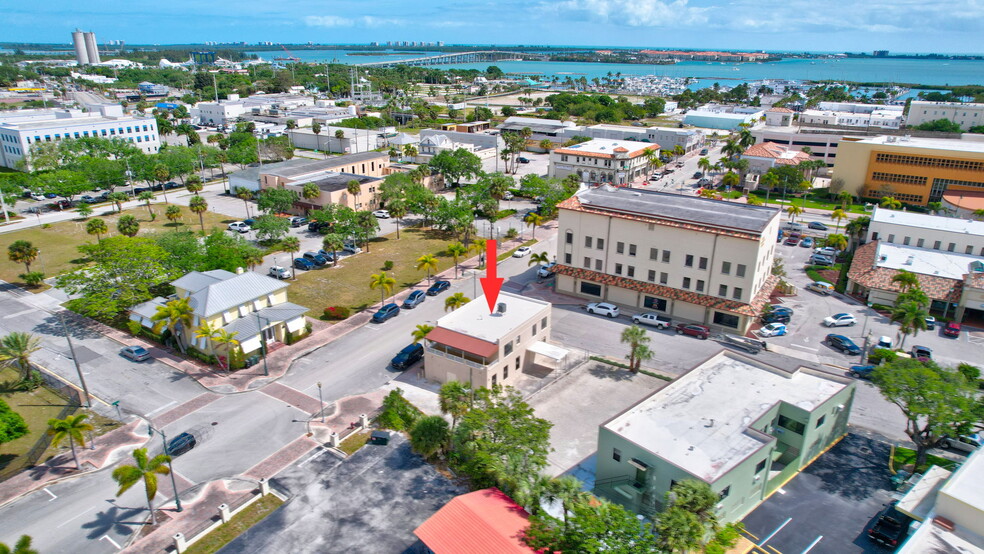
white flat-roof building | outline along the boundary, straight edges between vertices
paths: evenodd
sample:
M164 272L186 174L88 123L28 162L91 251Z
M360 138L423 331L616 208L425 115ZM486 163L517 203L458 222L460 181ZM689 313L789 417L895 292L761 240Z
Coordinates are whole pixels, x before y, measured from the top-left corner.
M576 127L571 127L564 130L560 138L565 141L576 136L585 136L590 138L646 142L659 145L662 150L673 150L675 146L680 145L687 153L703 147L705 140L705 135L701 130L663 127L640 127L605 124L599 124L590 126Z
M253 109L262 110L278 109L283 110L289 110L307 106L314 106L315 102L311 97L299 95L285 94L260 94L241 99L238 94L230 94L228 99L217 102L199 102L189 111L192 117L202 124L215 125L228 125L233 123L244 114L251 113Z
M984 103L935 102L921 101L913 101L910 105L906 122L907 126L912 127L925 123L941 119L947 119L956 123L960 126L961 130L966 131L973 127L984 125Z
M984 256L984 221L924 214L909 211L889 210L876 206L870 220L867 237L868 241L879 240L890 243L972 255Z
M845 126L854 127L874 127L890 129L898 129L902 126L903 115L901 110L876 110L868 112L855 112L807 109L799 114L799 124L805 125Z
M595 492L634 511L649 516L664 509L665 496L675 482L690 478L706 482L722 499L716 511L723 522L738 521L757 506L768 495L846 433L855 385L850 379L829 374L802 361L766 352L755 358L723 350L658 391L599 426Z
M644 142L603 139L594 139L589 141L555 149L550 152L548 176L562 178L572 174L578 175L582 182L593 183L608 183L622 185L645 179L648 175L649 162L647 156L648 150L658 154L661 145Z
M123 140L149 154L159 151L160 141L155 118L124 114L121 106L117 104L90 106L90 112L69 109L49 110L25 110L24 115L17 112L0 115L0 165L10 168L21 169L18 165L29 153L32 145L44 142L59 142L66 140L94 137Z

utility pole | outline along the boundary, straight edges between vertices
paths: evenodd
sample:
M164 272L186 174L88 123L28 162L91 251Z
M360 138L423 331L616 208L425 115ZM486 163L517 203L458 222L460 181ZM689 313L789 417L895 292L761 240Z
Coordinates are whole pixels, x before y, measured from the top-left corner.
M178 491L176 484L171 456L167 453L167 443L166 436L163 430L157 430L150 424L148 424L148 432L152 437L155 432L161 435L164 448L164 454L168 456L168 466L174 492L174 497L176 504L176 511L181 512L183 511L180 500Z
M78 375L84 396L83 403L84 407L89 408L91 407L91 398L88 390L78 361L74 349L62 312L57 312L64 333L69 346L71 356Z

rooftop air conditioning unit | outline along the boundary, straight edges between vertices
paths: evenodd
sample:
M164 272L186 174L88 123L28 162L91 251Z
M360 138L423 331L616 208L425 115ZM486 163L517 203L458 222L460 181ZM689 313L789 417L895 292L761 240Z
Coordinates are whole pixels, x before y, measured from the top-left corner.
M506 303L502 302L501 302L497 304L497 313L505 313L507 309L507 307Z

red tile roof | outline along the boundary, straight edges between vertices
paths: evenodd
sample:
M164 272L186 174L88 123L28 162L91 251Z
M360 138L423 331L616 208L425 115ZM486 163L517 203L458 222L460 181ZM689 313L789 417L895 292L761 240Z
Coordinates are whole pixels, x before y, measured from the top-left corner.
M898 274L900 270L884 267L877 267L875 263L879 241L872 241L858 248L854 256L848 275L850 280L866 288L896 292L900 292L899 286L891 281L892 277ZM916 273L920 288L933 300L959 302L962 294L963 282L959 280Z
M767 110L767 112L776 113L794 113L793 110L787 108L781 107L774 107Z
M488 342L462 333L439 327L435 327L426 337L429 340L467 352L485 358L489 358L498 352L498 345L494 343Z
M759 315L763 306L770 296L778 282L778 277L774 275L769 276L763 286L755 296L750 304L742 302L698 293L657 284L640 281L619 276L611 275L585 269L558 264L552 269L555 273L593 282L650 294L669 299L680 300L689 303L752 317Z
M749 156L774 159L776 164L787 165L796 165L804 161L809 161L810 155L800 151L793 152L785 147L776 143L766 142L753 145L743 153L743 156ZM790 157L784 157L787 152L793 155Z
M530 553L535 551L524 543L522 538L528 525L529 514L508 496L496 488L490 488L462 495L454 498L415 530L415 534L434 554L487 554Z
M691 223L669 220L653 216L644 216L600 209L596 207L590 207L582 204L577 196L573 196L557 204L557 208L593 214L666 226L716 234L757 241L761 240L760 236L753 233L731 230L725 230L720 228Z

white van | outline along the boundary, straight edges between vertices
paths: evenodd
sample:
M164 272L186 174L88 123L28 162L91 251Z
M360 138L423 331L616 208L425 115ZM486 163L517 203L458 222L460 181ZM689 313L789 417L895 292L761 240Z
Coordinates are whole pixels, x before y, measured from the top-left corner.
M794 222L787 222L783 227L785 230L801 232L807 228L803 224Z
M806 286L806 289L816 292L824 296L826 296L834 292L834 286L830 283L821 281L817 281L810 284Z

